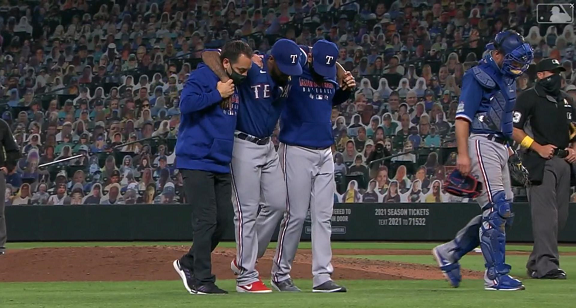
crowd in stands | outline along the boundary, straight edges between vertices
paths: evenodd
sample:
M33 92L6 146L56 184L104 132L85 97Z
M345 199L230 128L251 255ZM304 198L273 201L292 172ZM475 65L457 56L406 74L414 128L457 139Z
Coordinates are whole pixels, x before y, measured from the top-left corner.
M481 59L487 41L502 29L516 29L535 47L535 63L544 57L553 57L562 62L567 71L563 73L563 89L576 96L576 74L573 70L576 38L572 25L540 25L536 23L535 4L528 0L508 1L495 0L437 1L428 0L366 1L334 0L199 0L128 1L45 0L19 3L3 0L0 4L0 115L9 123L22 150L22 157L14 171L7 175L6 201L8 205L143 204L184 202L181 174L174 167L174 147L180 119L179 96L187 77L200 61L203 49L220 47L229 39L243 39L260 53L267 53L277 38L286 37L304 45L312 45L317 38L327 38L340 46L339 63L357 78L358 87L351 99L333 110L336 202L438 202L459 201L443 192L442 181L455 165L454 121L463 73ZM532 68L517 81L519 92L532 85L535 73ZM60 160L69 159L44 167L38 166Z

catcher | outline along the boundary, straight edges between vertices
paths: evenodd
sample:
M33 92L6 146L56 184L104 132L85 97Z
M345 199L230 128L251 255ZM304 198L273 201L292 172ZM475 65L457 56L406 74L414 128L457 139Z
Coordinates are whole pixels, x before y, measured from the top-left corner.
M532 225L534 241L533 250L526 265L529 277L539 279L566 279L566 273L559 268L558 239L558 231L567 221L572 173L571 164L576 161L576 133L572 119L576 119L574 105L571 97L561 90L561 79L560 72L565 70L556 59L542 59L536 67L538 79L534 87L520 94L516 103L513 114L513 138L524 150L522 161L529 172L529 179L531 183L528 189L528 199L531 207Z
M526 71L533 58L533 52L529 44L525 43L523 37L514 31L508 30L496 35L494 42L487 45L487 50L480 64L468 70L462 79L462 89L456 114L457 170L464 177L470 175L482 183L483 190L476 198L483 214L474 218L459 232L454 240L434 248L432 252L440 268L453 287L459 286L461 279L459 260L479 244L485 261L484 289L489 290L502 290L509 291L525 289L521 281L509 275L511 266L505 263L505 253L506 237L505 226L510 224L512 219L512 202L513 196L508 161L512 153L508 144L513 132L513 107L516 100L516 88L515 79Z

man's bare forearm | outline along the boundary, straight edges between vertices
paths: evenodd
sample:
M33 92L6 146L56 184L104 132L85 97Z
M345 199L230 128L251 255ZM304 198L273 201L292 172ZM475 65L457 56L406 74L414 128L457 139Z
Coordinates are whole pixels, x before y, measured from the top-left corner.
M341 85L344 80L346 71L345 70L340 64L341 63L336 62L337 72L337 82Z
M522 129L514 128L513 129L513 133L512 137L514 141L518 144L521 144L524 139L527 135ZM539 144L535 141L533 141L530 147L531 149L536 150L534 149L541 145Z
M455 137L456 135L456 141L457 145L458 155L469 156L468 146L469 130L470 123L468 121L460 119L456 119L456 132Z
M202 59L205 64L219 77L222 82L226 82L230 79L228 75L222 65L221 59L220 58L220 54L216 51L204 51L202 54Z

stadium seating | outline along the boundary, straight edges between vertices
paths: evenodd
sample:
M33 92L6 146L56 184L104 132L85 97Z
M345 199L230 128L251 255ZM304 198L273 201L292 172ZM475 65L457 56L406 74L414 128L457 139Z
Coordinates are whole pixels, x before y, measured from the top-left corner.
M26 2L14 7L0 6L1 44L0 70L1 116L10 124L23 155L13 173L7 175L7 205L49 205L171 203L181 202L182 176L174 166L174 148L180 119L179 96L188 75L198 65L204 48L217 48L230 39L243 39L261 53L267 53L277 38L286 37L302 44L312 44L315 38L322 37L337 43L340 48L339 63L357 77L358 88L351 99L333 110L334 153L338 202L464 202L444 193L441 187L443 178L455 167L454 120L463 73L481 59L486 41L502 29L511 28L523 33L535 48L537 62L543 57L556 57L568 70L564 74L564 89L576 97L576 74L572 71L576 38L572 25L558 26L538 25L532 7L511 1L437 1L415 0L382 1L316 0L162 1L145 0L122 7L124 1ZM517 81L519 91L531 86L535 73L532 69ZM516 188L516 198L522 198L524 190Z

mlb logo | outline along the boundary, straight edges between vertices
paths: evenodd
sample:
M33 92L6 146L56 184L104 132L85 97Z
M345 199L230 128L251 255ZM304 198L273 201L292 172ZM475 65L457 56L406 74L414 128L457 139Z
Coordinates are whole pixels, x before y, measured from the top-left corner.
M541 24L569 24L574 22L574 3L546 3L544 4L537 4L537 22Z
M319 94L317 94L316 97L317 100L323 100L323 95Z

